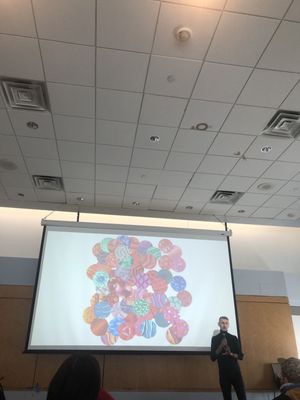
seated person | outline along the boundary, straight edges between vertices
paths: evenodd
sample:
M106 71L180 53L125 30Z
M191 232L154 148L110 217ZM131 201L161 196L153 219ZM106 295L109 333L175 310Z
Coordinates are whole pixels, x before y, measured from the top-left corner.
M281 364L282 386L281 384L280 390L281 394L273 400L300 400L300 360L296 358L291 357L283 361Z
M92 355L72 355L67 358L59 368L53 377L49 385L47 397L47 400L114 400L104 389L101 389L101 379L100 368L97 360Z

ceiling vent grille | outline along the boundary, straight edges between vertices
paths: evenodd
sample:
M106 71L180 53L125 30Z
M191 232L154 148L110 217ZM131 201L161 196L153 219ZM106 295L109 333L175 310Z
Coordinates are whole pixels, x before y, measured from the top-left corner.
M53 190L60 191L64 189L63 186L63 182L61 177L45 176L37 175L33 175L33 180L36 188L42 190Z
M278 110L274 115L262 132L262 135L268 135L286 138L295 138L299 135L300 131L300 112L292 111Z
M221 190L217 190L213 195L210 200L211 203L224 204L234 204L241 198L244 193L242 192L238 192Z
M19 80L10 78L2 78L1 81L1 85L5 100L8 107L12 108L43 111L49 110L49 106L46 87L45 82Z

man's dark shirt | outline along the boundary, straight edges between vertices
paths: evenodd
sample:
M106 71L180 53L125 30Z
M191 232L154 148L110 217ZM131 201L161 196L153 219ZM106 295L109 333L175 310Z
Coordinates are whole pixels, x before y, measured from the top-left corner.
M225 372L229 372L234 373L234 371L239 370L239 365L237 360L235 357L228 355L222 355L223 351L218 355L216 351L225 336L227 343L230 348L230 352L236 354L239 360L243 360L243 354L241 350L239 341L237 337L226 332L220 332L217 336L212 337L211 346L211 351L210 355L212 361L218 360L219 371L220 373Z

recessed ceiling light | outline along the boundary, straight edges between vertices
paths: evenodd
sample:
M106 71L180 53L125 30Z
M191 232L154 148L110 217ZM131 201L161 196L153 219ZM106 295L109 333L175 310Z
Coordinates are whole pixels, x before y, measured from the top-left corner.
M240 209L236 212L241 213L245 213L245 210L244 209Z
M181 42L185 42L189 40L192 36L192 31L190 28L182 26L179 26L174 29L174 35L177 40Z
M75 199L78 201L84 201L84 197L80 197L80 196Z
M287 215L288 217L293 218L295 215L292 213L288 213Z
M257 184L257 189L262 190L268 190L272 189L273 185L270 183L265 182L267 183L262 183L258 185Z
M151 136L150 139L151 142L159 142L160 141L160 137L158 136Z
M10 171L18 169L17 165L13 162L6 159L0 159L0 168L2 168L6 170L12 170Z
M140 202L138 201L134 201L133 200L132 205L136 206L140 206Z
M208 129L208 124L206 123L200 122L202 123L198 123L198 124L192 126L191 129L194 130L204 131Z
M242 155L241 154L241 152L239 151L237 151L233 153L233 155L238 156Z
M21 197L24 197L25 196L24 193L18 193L17 195Z
M190 210L194 209L193 208L193 206L186 206L185 209Z
M264 146L261 148L261 152L266 153L271 152L272 148L271 146Z
M172 74L167 76L167 81L170 83L174 82L175 80L174 74L173 76Z
M32 121L28 121L30 122L26 122L28 123L26 124L28 128L32 129L36 130L34 129L38 129L39 126L36 122Z

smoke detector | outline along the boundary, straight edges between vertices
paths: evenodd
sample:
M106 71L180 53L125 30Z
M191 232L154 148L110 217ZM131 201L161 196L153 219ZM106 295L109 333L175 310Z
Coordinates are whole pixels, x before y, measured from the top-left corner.
M45 176L37 175L33 175L33 180L36 188L42 190L54 190L58 191L63 190L63 182L61 177Z
M217 190L213 195L210 200L211 203L224 204L234 204L242 197L244 193L242 192L238 192L221 190Z
M44 82L21 80L14 79L10 78L2 78L1 81L1 85L5 100L8 107L12 108L43 111L49 110L46 87Z
M298 136L300 132L300 112L294 111L278 110L271 119L267 125L262 132L262 135L267 135L280 137L287 138L294 138Z
M179 26L174 29L174 35L177 40L181 42L185 42L189 40L192 36L192 31L190 28L183 26Z

